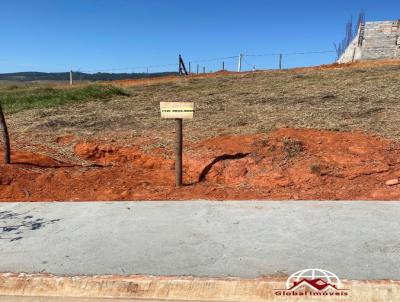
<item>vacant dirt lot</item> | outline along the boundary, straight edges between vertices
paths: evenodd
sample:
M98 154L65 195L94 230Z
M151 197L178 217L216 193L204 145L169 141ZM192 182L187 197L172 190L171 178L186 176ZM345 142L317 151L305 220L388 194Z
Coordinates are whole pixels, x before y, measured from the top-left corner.
M13 141L14 165L0 167L0 200L54 200L185 199L201 198L216 199L286 198L293 199L399 199L400 185L386 185L385 181L399 178L398 149L400 110L400 62L380 62L341 67L335 66L279 71L270 71L240 74L224 74L195 77L159 79L145 82L129 81L119 82L130 95L45 109L27 110L7 116ZM173 151L174 122L159 119L159 101L195 101L195 120L185 122L185 187L178 189L173 188Z
M388 186L385 181L400 178L400 146L390 141L357 132L349 133L284 128L268 134L224 136L187 144L184 159L184 187L178 189L174 188L174 163L171 149L159 147L144 152L143 145L150 146L152 141L141 140L130 146L117 143L90 141L85 142L71 141L75 156L86 162L85 164L57 161L52 158L32 153L17 152L13 158L14 164L7 166L0 166L0 200L19 200L23 201L38 200L166 200L206 199L400 199L400 186Z
M389 65L367 66L348 68L327 67L323 68L222 75L210 77L189 77L163 83L159 78L149 84L130 86L125 83L125 88L131 95L127 97L117 97L111 100L96 101L63 106L48 109L28 110L9 116L10 127L16 135L29 132L29 136L41 136L72 133L76 135L102 137L108 133L125 132L129 137L151 132L156 136L158 143L168 143L173 123L159 119L159 101L183 101L188 100L196 102L196 118L185 125L186 137L195 140L211 137L221 133L230 134L267 133L272 130L286 126L296 128L308 128L347 131L347 130L361 130L389 138L400 139L400 130L398 124L400 117L400 96L398 90L400 82L400 62Z

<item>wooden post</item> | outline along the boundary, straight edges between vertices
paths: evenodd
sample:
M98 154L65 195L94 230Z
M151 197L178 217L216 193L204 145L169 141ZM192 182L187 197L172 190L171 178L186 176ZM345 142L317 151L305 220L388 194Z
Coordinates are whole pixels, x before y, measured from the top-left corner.
M178 65L179 63L178 72L180 76L182 73L181 60L181 56L179 53L178 60Z
M241 72L242 61L243 55L244 54L239 54L238 61L238 65L237 72Z
M281 53L279 56L279 69L282 69L282 59L283 55Z
M188 75L188 73L185 66L182 56L179 53L178 61L179 59L179 75L183 75L182 74Z
M182 157L183 149L183 119L192 119L194 112L194 102L160 102L160 108L161 118L170 119L174 119L176 124L175 152L175 183L176 187L180 187L183 183L183 161Z
M73 77L72 70L70 70L70 85L73 85Z
M178 187L182 186L182 181L183 177L182 170L182 160L183 140L182 119L178 118L177 120L176 118L176 139L175 160L175 173L176 187Z
M2 130L3 149L3 153L4 163L6 164L10 164L11 160L10 143L8 130L5 119L4 114L0 103L0 126Z

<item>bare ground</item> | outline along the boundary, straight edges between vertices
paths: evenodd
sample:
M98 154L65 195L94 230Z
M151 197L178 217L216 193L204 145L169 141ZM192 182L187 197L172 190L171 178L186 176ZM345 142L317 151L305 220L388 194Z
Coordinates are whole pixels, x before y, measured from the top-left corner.
M329 69L306 69L282 71L271 71L241 74L231 74L205 78L188 77L164 83L127 87L131 97L120 97L107 101L97 101L48 109L29 110L8 116L12 134L17 137L28 136L34 140L50 142L56 135L71 134L86 137L98 136L103 137L116 132L128 138L149 133L156 138L158 144L164 145L170 142L169 136L173 129L172 122L160 120L159 101L194 101L196 107L195 120L185 122L185 135L187 139L194 140L209 138L219 134L240 134L267 133L272 130L283 127L323 129L340 131L361 130L388 138L400 139L400 96L398 88L400 84L400 62L393 62L391 65Z
M360 63L344 67L337 65L281 71L264 71L241 74L231 73L140 81L121 81L114 84L124 86L131 96L37 110L29 110L7 116L17 160L26 163L9 167L1 167L0 192L4 200L17 197L18 200L52 200L186 199L198 198L221 199L283 198L296 199L395 199L400 197L399 186L385 186L386 180L399 179L398 152L400 109L400 61ZM173 154L174 122L160 119L159 101L195 101L195 119L185 122L185 177L187 186L179 190L173 188ZM219 160L207 170L207 166L215 160ZM288 128L279 132L272 131L281 128Z

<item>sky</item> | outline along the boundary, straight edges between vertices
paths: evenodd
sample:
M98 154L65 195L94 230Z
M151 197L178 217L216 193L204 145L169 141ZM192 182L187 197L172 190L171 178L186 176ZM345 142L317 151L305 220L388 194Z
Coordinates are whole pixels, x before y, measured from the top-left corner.
M220 69L223 60L227 69L236 69L237 57L205 62L196 61L236 56L240 53L249 54L263 54L334 51L333 43L342 40L346 22L352 16L356 17L364 9L367 21L396 20L400 18L400 0L329 0L274 0L249 0L245 1L227 0L139 0L0 0L0 73L26 71L63 72L71 70L93 72L103 71L116 72L148 72L174 70L176 66L155 66L176 63L178 54L182 54L187 65L190 60L192 69L205 67L207 71ZM283 67L315 65L335 61L335 53L283 55ZM278 55L263 56L245 56L243 64L244 69L277 68Z

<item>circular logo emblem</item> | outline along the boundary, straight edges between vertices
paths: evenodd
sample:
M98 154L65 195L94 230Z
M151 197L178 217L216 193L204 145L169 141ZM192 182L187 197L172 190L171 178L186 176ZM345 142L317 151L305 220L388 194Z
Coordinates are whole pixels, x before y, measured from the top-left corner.
M304 269L294 273L287 279L286 286L287 289L292 289L299 285L303 282L305 282L319 290L323 288L331 287L335 289L341 288L341 283L339 278L333 273L326 270L318 269Z

